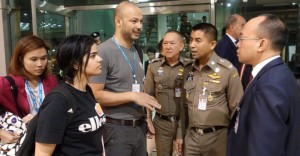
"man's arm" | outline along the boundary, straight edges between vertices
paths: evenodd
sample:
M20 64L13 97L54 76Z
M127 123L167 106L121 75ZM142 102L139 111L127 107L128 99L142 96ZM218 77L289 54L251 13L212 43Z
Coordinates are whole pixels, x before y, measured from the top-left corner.
M153 64L149 64L148 67L147 73L146 74L146 78L144 82L144 92L148 94L148 95L155 96L155 85L153 71L152 73ZM147 111L147 120L146 118L148 130L147 135L151 140L155 134L155 130L152 121L152 111L150 109L146 109Z
M90 85L92 89L96 99L102 106L115 106L120 105L126 103L133 102L139 105L147 108L152 110L153 109L155 108L160 109L161 107L162 106L158 104L156 99L153 97L145 93L139 92L126 92L118 93L107 91L104 90L104 85L106 84L94 83L90 83Z
M233 70L229 78L229 82L227 92L227 100L229 104L228 105L230 114L229 114L231 119L235 111L236 107L239 103L241 98L243 95L243 88L241 82L239 78L238 73L236 70Z
M183 142L185 135L186 130L188 123L188 115L187 104L185 103L186 99L186 91L183 86L182 89L182 94L180 98L180 102L179 107L180 112L179 117L177 130L176 139L173 143L175 147L175 151L177 152L178 156L184 155L183 154ZM186 69L185 68L183 79L186 80L187 78L187 71L191 71Z

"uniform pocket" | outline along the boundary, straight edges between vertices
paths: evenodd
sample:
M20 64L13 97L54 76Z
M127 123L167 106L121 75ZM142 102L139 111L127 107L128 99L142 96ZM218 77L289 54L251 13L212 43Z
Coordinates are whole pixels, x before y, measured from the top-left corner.
M167 86L166 78L163 76L155 76L154 78L155 84L155 88L156 92L162 92Z
M183 95L188 103L192 104L193 100L194 100L195 92L195 85L191 80L190 82L186 82L184 85L184 87L186 95Z
M221 84L216 84L212 85L208 87L207 88L208 103L207 108L209 108L217 106L219 103L222 92L222 88ZM212 98L212 100L208 100L210 99Z

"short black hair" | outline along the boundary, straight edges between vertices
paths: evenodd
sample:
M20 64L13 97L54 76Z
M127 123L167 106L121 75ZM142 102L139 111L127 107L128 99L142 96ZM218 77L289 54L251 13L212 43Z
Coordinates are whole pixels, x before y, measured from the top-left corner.
M198 30L203 31L207 38L211 41L215 40L216 42L217 40L217 34L218 36L217 30L215 26L209 23L199 23L197 24L192 27L192 31L196 31Z
M182 34L178 31L176 30L171 30L173 29L169 30L165 33L164 37L167 36L165 35L169 33L173 33L177 34L180 41L180 42L184 43L184 38Z
M152 47L149 47L146 52L147 54L150 53L155 53L156 51L156 49Z

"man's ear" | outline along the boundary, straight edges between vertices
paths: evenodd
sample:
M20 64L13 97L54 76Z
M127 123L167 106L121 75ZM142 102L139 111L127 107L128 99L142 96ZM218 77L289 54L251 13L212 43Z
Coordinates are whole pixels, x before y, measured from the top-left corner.
M120 26L122 21L120 17L118 16L115 17L115 22L117 26Z
M184 47L184 43L181 43L180 50L181 51L183 51Z
M269 40L262 38L264 39L259 39L261 40L259 44L258 49L259 52L264 51L266 50L264 49L267 49L269 45L270 41L269 43Z
M214 50L215 47L217 43L214 39L214 41L211 41L210 44L210 49L213 50Z

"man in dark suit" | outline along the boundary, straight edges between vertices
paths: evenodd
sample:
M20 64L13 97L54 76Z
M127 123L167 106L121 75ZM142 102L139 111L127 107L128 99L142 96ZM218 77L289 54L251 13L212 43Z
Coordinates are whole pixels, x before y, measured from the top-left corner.
M219 56L228 60L232 63L239 72L243 86L244 90L245 89L249 81L249 79L251 71L251 66L247 66L242 70L242 68L243 64L242 64L238 61L236 44L240 35L240 33L243 27L246 22L244 18L241 16L237 14L233 14L227 19L225 28L225 33L222 38L217 44L215 48L215 51ZM242 74L241 71L243 71L243 72Z
M250 20L244 27L241 33L237 54L240 62L252 65L253 69L252 73L253 79L249 84L231 121L228 133L227 156L295 156L300 154L300 100L299 96L300 90L295 78L290 70L284 63L280 55L286 43L288 32L285 25L279 18L274 15L268 14L264 14Z

